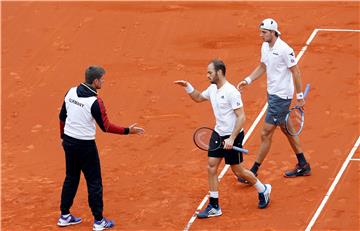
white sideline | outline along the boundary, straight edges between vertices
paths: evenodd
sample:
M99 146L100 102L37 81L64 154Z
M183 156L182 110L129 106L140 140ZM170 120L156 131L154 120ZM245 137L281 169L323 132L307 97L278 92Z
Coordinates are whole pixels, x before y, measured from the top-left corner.
M315 223L321 212L328 200L331 194L335 188L340 179L342 175L346 169L353 155L358 148L360 143L360 135L352 149L348 155L336 177L333 182L325 196L322 201L320 205L312 218L305 231L310 231Z
M268 105L268 103L265 103L265 104L257 117L246 134L244 138L243 144L245 144L248 139L261 119L265 113ZM184 229L184 231L188 231L193 223L196 219L197 215L196 211L200 211L207 201L209 197L208 193L205 196L190 219L186 225ZM298 62L303 55L309 45L316 35L319 29L315 29L310 36L306 43L306 44L300 51L296 58L297 62ZM230 166L229 165L225 165L218 177L219 183L223 177L228 170Z

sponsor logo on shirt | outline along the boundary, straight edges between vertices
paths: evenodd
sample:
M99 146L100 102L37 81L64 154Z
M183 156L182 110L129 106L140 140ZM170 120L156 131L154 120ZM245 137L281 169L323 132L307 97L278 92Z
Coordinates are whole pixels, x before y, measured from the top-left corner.
M81 107L85 107L83 106L85 105L73 99L69 98L69 102Z

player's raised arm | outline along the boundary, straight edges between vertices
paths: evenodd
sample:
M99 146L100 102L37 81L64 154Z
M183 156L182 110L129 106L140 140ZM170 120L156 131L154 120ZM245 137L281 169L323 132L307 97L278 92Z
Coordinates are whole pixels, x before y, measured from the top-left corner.
M207 100L207 99L202 96L200 92L193 87L190 83L184 80L178 80L173 83L176 84L185 88L185 90L189 95L193 101L197 102L201 102Z

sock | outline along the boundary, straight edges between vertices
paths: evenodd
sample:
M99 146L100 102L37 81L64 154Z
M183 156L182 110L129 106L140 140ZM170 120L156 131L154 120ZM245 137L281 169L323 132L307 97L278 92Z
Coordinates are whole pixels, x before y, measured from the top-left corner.
M103 216L102 215L100 216L95 217L95 221L99 222L103 220Z
M251 171L256 175L257 172L259 167L260 167L261 163L258 163L255 161L251 169L249 170Z
M67 218L71 215L69 214L65 214L61 216L66 219Z
M258 192L261 193L265 191L265 187L258 179L254 185Z
M218 191L210 191L210 203L213 207L217 209L219 206L219 196Z
M302 166L303 166L307 163L303 153L299 153L297 154L296 155L296 156L298 160L299 165Z

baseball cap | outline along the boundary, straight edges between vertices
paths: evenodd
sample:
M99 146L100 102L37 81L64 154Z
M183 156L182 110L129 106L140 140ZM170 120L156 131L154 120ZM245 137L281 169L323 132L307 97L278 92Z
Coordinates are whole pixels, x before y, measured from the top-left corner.
M279 30L278 31L278 26L277 22L274 19L268 18L264 20L263 20L261 24L260 25L260 29L262 29L274 31L278 33L279 35L281 34Z

